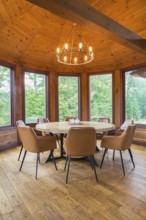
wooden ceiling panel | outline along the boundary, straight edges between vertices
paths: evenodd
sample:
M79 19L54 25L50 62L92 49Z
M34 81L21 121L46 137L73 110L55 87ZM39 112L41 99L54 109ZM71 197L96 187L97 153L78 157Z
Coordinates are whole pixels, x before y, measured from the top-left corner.
M86 0L84 1L97 10L130 30L134 32L135 36L139 35L140 41L136 43L131 41L129 42L138 47L142 48L138 50L131 49L127 43L122 44L113 34L99 26L90 22L84 18L79 19L79 15L74 16L72 12L68 12L64 11L65 13L64 17L61 17L51 12L41 8L25 0L0 0L0 52L1 50L0 59L2 59L2 57L14 60L24 66L50 70L60 72L95 72L112 70L118 68L124 68L128 66L145 62L146 58L145 52L141 54L141 49L144 51L145 41L140 40L146 38L146 0ZM57 63L55 51L57 47L65 43L65 42L71 35L73 21L64 18L69 15L75 17L75 20L80 22L76 27L76 35L82 34L88 45L92 45L95 57L95 59L90 63L86 65L76 66L68 66ZM80 0L79 1L78 7L80 7ZM75 4L73 0L71 4ZM36 0L42 2L42 0Z
M28 11L32 8L32 4L31 6L27 1L23 0L19 1L20 0L1 0L0 3L0 16L2 20L3 18L4 25L9 24L13 23L13 22L17 17L22 16L22 14L26 12L27 11ZM1 27L2 29L2 26Z
M112 1L114 0L108 1L105 0L101 1L97 1L97 3L95 5L93 2L94 7L101 12L113 19L117 22L123 25L134 32L138 34L139 34L140 29L141 31L144 30L146 27L145 17L146 15L146 1L144 0L139 1L137 0L122 0Z

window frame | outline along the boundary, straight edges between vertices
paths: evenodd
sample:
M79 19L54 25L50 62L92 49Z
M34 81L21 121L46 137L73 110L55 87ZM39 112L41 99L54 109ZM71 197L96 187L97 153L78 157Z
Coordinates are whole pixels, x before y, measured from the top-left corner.
M0 130L7 130L7 129L15 127L16 113L16 96L15 89L16 91L15 80L15 74L16 66L10 63L4 62L5 61L0 61L0 66L2 66L10 69L10 104L11 108L10 113L10 125L2 126L0 126Z
M122 70L122 113L121 118L122 116L122 122L124 122L126 114L126 87L125 89L126 81L126 72L131 71L137 69L139 69L143 67L146 67L146 63L142 65L138 65L131 67L123 69ZM137 128L146 128L146 124L139 124L134 122L134 124L135 124Z
M23 108L22 112L23 120L26 124L27 125L32 126L36 125L37 122L35 123L36 122L32 123L26 122L25 111L25 72L30 73L38 74L41 75L45 75L45 92L46 96L45 101L46 113L45 117L48 118L49 118L49 114L50 110L49 101L50 97L49 96L49 73L45 71L33 69L29 69L25 68L24 67L22 76L23 78L23 88L22 97L23 95L22 100L22 104Z
M115 123L115 110L114 112L115 107L115 103L114 99L115 101L114 88L114 75L113 71L110 71L106 72L100 72L88 73L88 104L89 108L88 115L89 120L91 120L91 107L90 92L90 76L94 76L111 74L112 80L112 121L109 123Z
M59 80L58 80L60 76L65 77L78 77L78 116L80 120L82 120L81 107L81 100L82 102L81 97L82 97L81 94L81 75L78 73L57 73L56 76L56 120L59 121L59 90L58 92L59 86Z

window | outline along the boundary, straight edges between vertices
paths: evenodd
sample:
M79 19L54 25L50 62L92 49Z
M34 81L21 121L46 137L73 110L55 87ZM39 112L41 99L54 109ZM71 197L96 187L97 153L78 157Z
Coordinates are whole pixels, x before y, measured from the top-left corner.
M11 79L12 75L11 68L6 67L4 66L0 66L0 126L10 126L11 124L12 117L11 116Z
M59 121L64 121L64 119L68 116L72 116L79 117L79 85L78 87L79 81L79 77L75 76L59 76L58 79L58 89L59 113Z
M89 84L90 92L89 90L90 98L90 120L97 121L98 118L102 117L106 117L110 118L111 123L112 121L112 74L104 74L100 75L93 75L89 77Z
M128 119L133 119L135 124L146 124L146 78L141 77L139 76L140 70L140 69L138 70L125 72L125 118ZM136 72L136 74L132 74L135 72Z
M38 118L42 117L46 117L46 76L43 74L34 73L30 72L25 72L24 75L25 96L25 122L28 123L36 123L37 119Z

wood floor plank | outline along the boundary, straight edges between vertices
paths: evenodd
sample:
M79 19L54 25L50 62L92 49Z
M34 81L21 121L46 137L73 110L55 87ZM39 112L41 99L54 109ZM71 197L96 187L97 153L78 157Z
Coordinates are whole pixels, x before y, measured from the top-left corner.
M133 145L132 147L134 159L136 166L134 170L128 153L123 153L126 175L124 178L123 176L120 158L119 154L117 152L114 163L112 160L112 151L109 151L105 159L102 169L96 168L99 182L97 183L91 166L87 162L79 161L72 161L69 176L69 183L65 185L66 172L63 170L65 161L63 160L57 161L58 170L56 171L53 163L44 163L48 155L48 152L41 154L41 164L39 164L38 173L38 180L35 179L35 162L36 158L34 154L29 154L27 157L21 172L19 170L21 159L18 162L19 147L3 151L0 152L0 219L5 220L11 219L44 220L98 220L146 220L146 148L138 145ZM103 152L102 150L95 155L96 160L100 164ZM59 151L57 148L54 155L58 155Z
M14 210L13 212L9 212L9 213L3 215L2 220L20 220L17 216Z
M8 198L7 197L5 192L1 186L0 189L0 212L3 216L5 214L13 211L13 208L10 203Z

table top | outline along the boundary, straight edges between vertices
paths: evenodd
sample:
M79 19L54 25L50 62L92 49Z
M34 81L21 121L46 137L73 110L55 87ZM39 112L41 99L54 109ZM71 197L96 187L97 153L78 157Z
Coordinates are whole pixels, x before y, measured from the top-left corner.
M99 132L103 132L115 129L115 125L110 123L97 122L89 121L82 121L78 124L74 124L72 125L68 122L53 122L38 124L36 125L36 129L40 131L46 132L59 133L67 133L69 129L69 128L74 127L94 127L97 133Z

